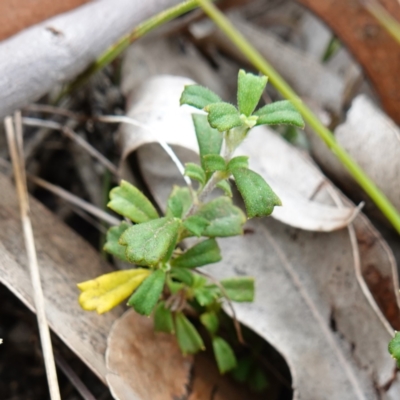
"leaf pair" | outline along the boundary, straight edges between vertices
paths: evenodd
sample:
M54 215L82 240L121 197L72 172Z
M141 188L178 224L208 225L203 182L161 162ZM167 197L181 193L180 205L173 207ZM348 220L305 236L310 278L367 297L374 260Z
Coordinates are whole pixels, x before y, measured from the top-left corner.
M182 312L177 312L173 313L166 306L163 301L158 304L154 314L155 328L156 331L176 334L179 346L184 355L190 354L194 354L201 350L205 350L205 347L202 339L196 328Z
M300 127L304 127L304 121L293 105L288 101L281 101L263 107L253 114L254 111L259 102L268 80L266 76L257 76L240 70L238 77L238 87L237 96L238 108L228 103L222 101L220 97L208 89L198 85L192 85L186 86L180 100L180 104L187 104L199 109L203 109L208 112L208 121L211 127L216 129L221 132L228 131L237 127L244 126L250 128L256 125L268 124L266 125L286 124Z

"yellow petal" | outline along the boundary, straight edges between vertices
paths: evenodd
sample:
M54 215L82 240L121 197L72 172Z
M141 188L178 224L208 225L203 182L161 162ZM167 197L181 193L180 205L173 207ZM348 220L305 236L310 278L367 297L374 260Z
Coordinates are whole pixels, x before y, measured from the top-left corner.
M139 269L135 269L118 271L103 275L93 280L83 282L78 284L78 287L82 292L79 297L79 303L83 309L90 311L95 309L100 314L110 310L128 297L142 282L151 272L150 270L141 268Z

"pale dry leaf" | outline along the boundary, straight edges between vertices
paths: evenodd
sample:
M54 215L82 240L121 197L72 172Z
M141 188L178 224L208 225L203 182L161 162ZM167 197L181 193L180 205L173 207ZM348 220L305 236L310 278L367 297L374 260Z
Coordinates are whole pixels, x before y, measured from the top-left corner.
M220 241L224 257L223 262L210 268L210 273L220 278L235 275L250 275L256 278L256 298L254 303L236 305L239 320L270 342L286 359L291 369L296 399L378 399L374 386L381 387L388 382L394 372L394 363L386 351L390 335L361 290L355 274L353 252L347 229L328 233L308 232L290 227L272 219L249 221L248 226L253 233ZM315 198L313 202L322 206L334 208L327 189L330 184L310 160L286 143L266 127L256 129L245 144L246 153L251 155L252 166L268 180L272 178L295 191L305 199ZM372 265L390 279L391 290L396 288L394 280L395 263L391 252L365 217L358 215L355 224L359 245L365 253L361 257L362 268ZM171 181L179 182L179 177L167 176L172 172L163 162L164 158L154 151L159 148L146 145L139 152L140 166L154 196L164 208ZM144 118L147 125L158 124L163 119L162 106L157 113L149 107L151 102L148 98L146 112L136 113L135 104L131 103L129 115L139 119ZM188 138L189 134L178 129L179 134L165 130L159 132L164 139L193 152L193 142ZM162 100L169 105L167 118L174 118L176 127L180 126L177 113L182 112L180 108L172 109L179 96L175 90L175 98ZM124 127L124 136L130 136L130 151L153 140L135 141L139 131ZM162 81L165 77L150 85L152 99L157 106L158 91L165 93ZM142 98L146 99L146 90L142 88ZM397 299L393 291L392 301Z
M191 370L193 366L193 356L183 356L177 343L175 336L168 334L154 332L153 319L137 314L134 310L129 310L115 322L110 332L108 339L106 358L108 371L107 381L114 398L120 400L168 400L186 397L191 377Z
M189 42L183 43L175 39L159 37L155 41L152 37L142 39L140 42L128 48L125 55L121 73L125 77L122 83L121 89L124 94L129 96L134 93L134 89L143 82L154 76L165 74L176 76L185 76L190 77L198 83L207 86L213 87L215 92L223 98L227 95L223 84L209 64L205 63L199 54L198 50ZM136 71L132 75L130 71Z
M399 182L400 170L400 130L392 120L364 95L360 95L354 99L350 109L347 114L346 121L335 129L335 137L338 142L357 162L387 196L396 208L400 210L400 185L395 182ZM309 134L310 139L315 157L328 173L340 182L348 191L365 200L369 201L361 191L350 175L315 135Z
M46 305L46 310L49 324L53 331L98 375L101 380L105 381L106 369L104 357L108 332L112 324L122 311L121 306L100 317L96 314L89 313L81 309L77 301L79 292L75 284L112 271L110 267L91 246L58 219L42 205L33 199L30 199L31 216L38 258L41 269L41 276ZM32 291L25 252L17 198L14 187L8 178L0 174L0 281L7 287L25 304L34 311Z

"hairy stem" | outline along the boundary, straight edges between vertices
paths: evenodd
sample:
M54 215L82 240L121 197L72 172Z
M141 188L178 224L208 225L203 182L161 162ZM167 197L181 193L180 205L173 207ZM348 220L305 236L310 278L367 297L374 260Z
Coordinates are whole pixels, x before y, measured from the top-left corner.
M398 233L400 233L400 214L385 195L365 173L363 170L355 161L337 142L332 132L324 126L318 118L309 107L300 101L298 96L288 84L277 72L228 20L223 13L218 10L209 0L198 0L198 2L206 13L257 69L269 77L269 80L284 97L292 102L308 123L324 142L332 152L346 168L352 176L370 197L391 223Z

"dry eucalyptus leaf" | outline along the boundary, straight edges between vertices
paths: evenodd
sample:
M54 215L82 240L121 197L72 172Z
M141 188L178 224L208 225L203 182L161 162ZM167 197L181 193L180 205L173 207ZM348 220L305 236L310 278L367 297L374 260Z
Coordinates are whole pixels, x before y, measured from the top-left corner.
M337 127L335 131L335 136L338 142L357 162L387 196L396 208L400 210L400 185L395 183L399 181L400 171L400 130L393 121L363 94L355 98L349 111L345 122ZM322 143L313 135L309 135L315 157L322 166L350 192L354 193L358 196L364 196L350 175Z
M187 400L203 400L207 399L220 400L242 400L246 399L257 400L261 400L265 399L265 394L261 395L250 391L242 385L235 382L234 383L232 378L228 379L220 374L214 360L210 357L201 353L195 356L195 361L193 371L193 376L191 386L191 392Z
M179 76L188 76L200 84L213 87L215 92L223 98L226 98L226 91L222 82L208 63L204 62L196 48L189 42L182 43L177 40L159 37L155 41L152 37L143 39L138 43L129 47L125 54L122 69L122 74L124 77L121 88L123 93L127 95L131 94L136 87L153 76L164 74ZM135 73L130 73L130 71L135 71Z
M182 355L174 335L154 332L153 319L138 315L135 311L129 310L120 318L114 324L109 335L106 358L108 372L107 381L114 398L120 400L167 400L184 398L187 394L194 357Z
M31 216L46 305L46 311L50 328L105 382L106 368L104 358L106 347L106 338L113 322L122 313L122 308L118 307L111 312L101 316L81 310L77 300L79 292L75 284L112 271L110 267L91 246L58 219L40 203L30 198ZM18 199L13 185L8 178L0 174L0 282L6 286L26 305L34 311L31 282L28 268L19 210Z
M145 128L139 128L124 124L121 128L123 152L123 160L132 152L142 146L147 145L139 151L139 158L142 164L146 163L145 169L149 172L153 171L163 183L162 191L155 194L158 204L164 204L173 184L180 183L176 179L176 167L167 164L165 168L160 166L163 158L168 161L168 157L159 145L155 145L158 139L175 146L175 150L183 162L193 161L193 153L198 151L191 115L195 110L188 106L179 107L179 98L184 86L194 82L186 78L169 76L158 76L150 79L135 89L129 97L127 116L141 122ZM270 183L285 205L285 208L276 208L272 216L277 219L300 228L315 231L329 231L342 228L348 224L355 210L351 208L340 208L311 200L295 190L292 184L288 185L279 177ZM279 151L274 152L274 160L281 159ZM302 178L303 184L307 186L307 179ZM311 187L314 191L316 185ZM263 145L258 148L268 147ZM298 170L298 165L294 166Z
M387 393L381 388L391 379L395 366L386 349L391 330L372 297L367 299L368 289L361 290L362 277L356 275L355 263L364 269L373 267L390 280L391 302L396 300L397 281L396 268L392 253L365 217L361 215L354 221L358 243L351 243L347 229L331 232L309 232L291 227L272 219L249 221L249 234L219 241L224 257L222 262L209 268L209 272L219 278L235 275L252 275L256 281L256 298L254 303L234 305L240 320L272 344L286 358L292 373L296 399L379 399L375 387L379 388L381 398L394 399L400 395L395 383ZM335 209L333 200L341 197L311 161L264 126L253 130L244 146L246 154L250 154L251 165L269 181L295 192L305 200L313 198L312 204ZM151 80L136 91L143 105L137 108L134 102L130 103L129 115L142 121L151 129L165 119L175 121L175 130L154 130L166 141L189 151L193 151L194 134L192 130L184 132L179 118L184 111L178 107L179 89L178 78L159 77ZM151 191L163 208L172 182L178 183L181 178L168 175L177 169L166 165L168 158L160 156L159 147L146 145L139 151L140 166ZM124 125L123 134L131 151L144 144L154 141L155 137L145 138L141 131ZM188 119L185 115L181 121L187 130Z

